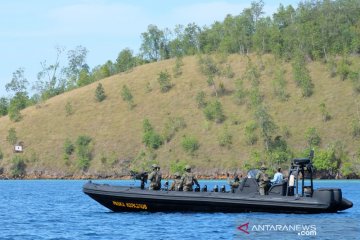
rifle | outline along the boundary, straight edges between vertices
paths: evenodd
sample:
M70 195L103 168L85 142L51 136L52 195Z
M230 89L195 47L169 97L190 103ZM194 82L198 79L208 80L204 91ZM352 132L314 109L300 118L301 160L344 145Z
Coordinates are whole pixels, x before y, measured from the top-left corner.
M148 179L148 174L147 172L143 172L139 173L135 171L130 171L130 174L134 180L141 180L141 189L144 189Z

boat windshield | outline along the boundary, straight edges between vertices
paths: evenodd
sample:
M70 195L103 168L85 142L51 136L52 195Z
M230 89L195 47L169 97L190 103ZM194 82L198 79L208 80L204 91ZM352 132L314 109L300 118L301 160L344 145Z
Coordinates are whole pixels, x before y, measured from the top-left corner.
M248 171L247 176L249 178L256 178L257 173L261 170L258 169L252 169Z

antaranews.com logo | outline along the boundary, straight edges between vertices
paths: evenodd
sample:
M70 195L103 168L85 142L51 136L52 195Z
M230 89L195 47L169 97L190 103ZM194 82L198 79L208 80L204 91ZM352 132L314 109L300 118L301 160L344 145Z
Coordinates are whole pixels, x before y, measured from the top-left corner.
M250 224L250 222L246 222L246 223L239 225L237 228L239 231L245 234L249 234L259 232L293 232L299 236L316 236L317 234L316 225L314 224Z

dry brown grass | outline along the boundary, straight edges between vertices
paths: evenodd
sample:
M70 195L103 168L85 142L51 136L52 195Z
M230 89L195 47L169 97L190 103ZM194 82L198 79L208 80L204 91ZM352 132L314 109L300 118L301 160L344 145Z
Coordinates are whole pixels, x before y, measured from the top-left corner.
M0 165L9 171L12 155L12 147L5 141L9 129L14 127L20 140L26 144L25 153L26 157L36 154L37 161L28 163L28 169L33 170L59 171L65 174L76 171L74 167L65 166L63 144L67 137L74 142L79 135L87 135L92 137L94 141L93 158L89 172L112 172L121 166L110 167L101 163L101 157L114 158L121 160L130 160L135 158L141 150L145 149L142 143L142 121L147 117L160 134L168 117L183 117L188 127L179 131L172 140L155 151L159 162L163 168L168 169L171 161L184 160L195 165L204 172L216 169L226 169L241 168L248 158L252 150L263 148L261 141L253 146L247 146L244 137L244 126L254 115L246 104L239 106L235 104L231 95L220 97L227 118L223 124L210 123L205 120L202 110L198 109L195 99L196 94L203 89L207 94L207 99L213 98L212 91L207 85L205 76L200 73L197 57L184 57L183 74L177 78L172 78L173 87L168 93L161 93L157 81L158 73L166 69L171 73L176 60L170 60L139 66L130 72L117 75L101 80L107 97L102 103L96 102L94 93L98 82L66 93L51 99L42 104L40 108L33 106L22 111L23 120L17 123L10 122L7 116L0 118L0 147L4 154L4 159L0 161ZM322 139L323 147L338 140L345 144L351 155L357 150L359 142L352 139L350 125L358 110L359 95L354 94L349 80L341 81L338 77L330 78L325 65L317 62L308 65L315 85L314 96L304 99L292 79L291 65L287 63L280 63L286 71L287 91L290 95L288 102L280 102L272 95L272 83L276 62L272 56L266 55L261 58L266 68L262 71L260 88L265 97L265 102L278 127L287 126L291 133L289 144L296 151L300 151L306 146L305 131L310 127L316 127ZM226 89L233 90L235 79L242 76L247 64L247 57L232 54L227 60L231 65L235 73L234 79L223 79ZM181 148L181 140L184 135L193 135L200 141L200 147L195 156L190 156ZM230 149L219 146L217 139L225 124L233 135L233 143ZM122 100L120 92L125 83L133 93L135 106L134 110L129 110L127 103ZM332 117L330 121L323 123L319 106L321 102L325 103ZM74 114L66 117L65 106L68 101L73 105ZM252 60L256 65L260 61L259 57L251 56ZM359 67L359 59L354 59L355 67ZM152 92L147 92L146 87L149 82ZM240 121L240 125L233 125L234 120ZM251 87L246 82L245 87Z

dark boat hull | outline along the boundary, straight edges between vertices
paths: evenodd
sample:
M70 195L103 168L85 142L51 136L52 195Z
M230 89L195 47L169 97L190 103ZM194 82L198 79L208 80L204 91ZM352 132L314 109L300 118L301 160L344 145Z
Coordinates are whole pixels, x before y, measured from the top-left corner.
M346 209L353 205L350 201L344 199L339 203L335 205L333 201L329 201L319 198L279 196L261 196L257 193L245 194L222 193L208 192L187 192L165 191L156 191L142 190L139 188L106 185L102 184L97 184L89 182L83 186L83 192L112 211L119 212L144 211L155 212L184 212L188 211L199 212L265 212L288 213L314 213L335 212Z

